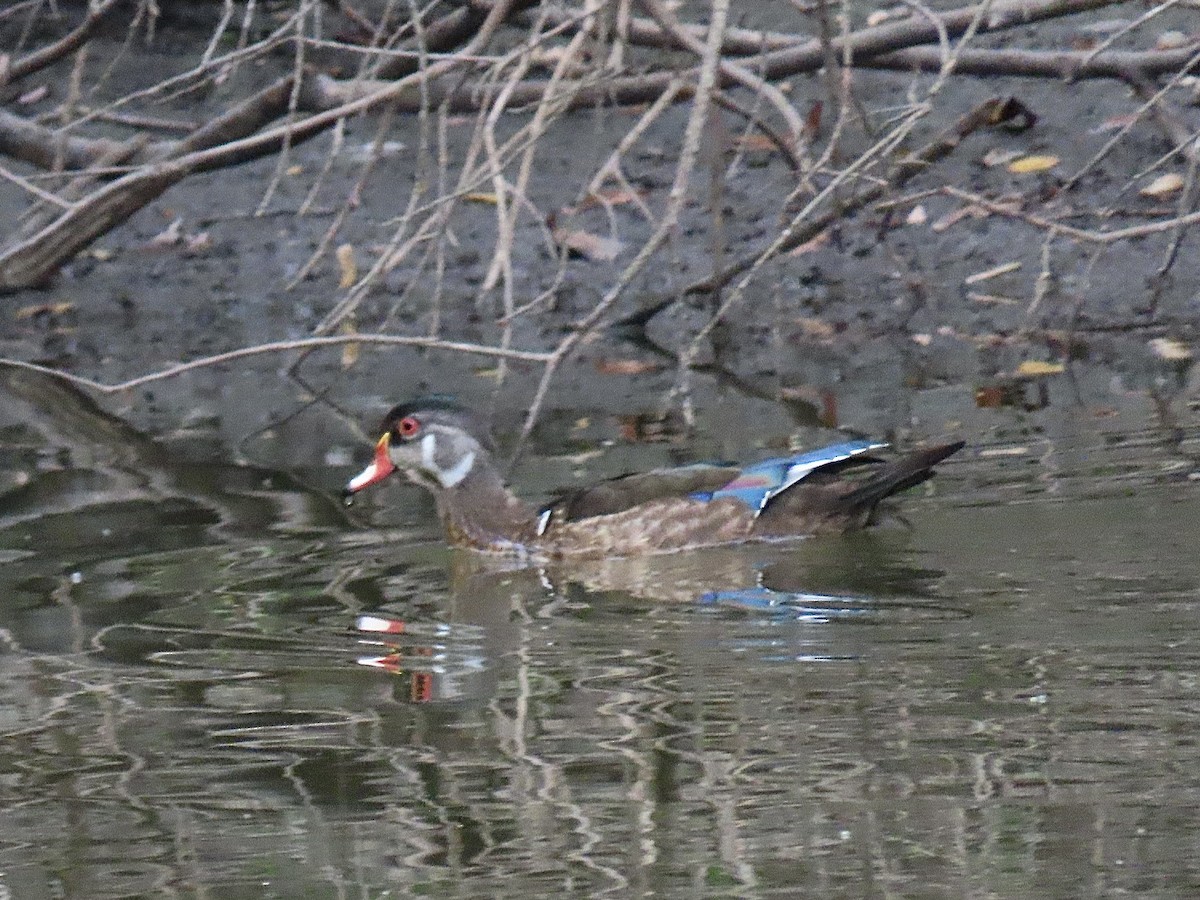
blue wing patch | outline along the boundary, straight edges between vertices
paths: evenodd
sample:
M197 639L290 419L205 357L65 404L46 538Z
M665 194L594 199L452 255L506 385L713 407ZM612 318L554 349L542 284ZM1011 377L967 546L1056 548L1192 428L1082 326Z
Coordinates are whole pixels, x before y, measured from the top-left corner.
M887 446L883 443L861 439L832 445L789 458L772 458L749 466L742 470L738 477L716 491L692 494L692 498L707 501L727 497L737 499L753 510L757 516L774 497L786 491L814 472L826 466L847 460Z

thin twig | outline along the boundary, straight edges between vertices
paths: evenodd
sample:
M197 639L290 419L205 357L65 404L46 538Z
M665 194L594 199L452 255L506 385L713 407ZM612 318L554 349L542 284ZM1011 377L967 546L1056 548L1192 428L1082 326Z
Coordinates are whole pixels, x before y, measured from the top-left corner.
M246 347L178 364L115 384L108 384L65 372L46 366L13 359L0 357L0 364L56 376L102 394L113 394L174 377L196 370L260 355L356 344L393 347L402 346L470 354L548 364L556 358L554 352L521 350L415 336L375 334L353 334L347 335L323 336L265 343Z

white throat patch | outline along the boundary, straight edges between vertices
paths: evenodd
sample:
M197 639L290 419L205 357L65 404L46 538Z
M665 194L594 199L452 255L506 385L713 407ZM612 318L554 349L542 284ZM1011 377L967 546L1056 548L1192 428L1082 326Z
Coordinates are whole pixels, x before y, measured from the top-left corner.
M441 468L436 460L437 443L436 434L428 433L421 439L421 450L422 462L426 469L434 473L444 488L452 488L463 481L470 472L477 456L473 450L466 453L455 465L448 469Z

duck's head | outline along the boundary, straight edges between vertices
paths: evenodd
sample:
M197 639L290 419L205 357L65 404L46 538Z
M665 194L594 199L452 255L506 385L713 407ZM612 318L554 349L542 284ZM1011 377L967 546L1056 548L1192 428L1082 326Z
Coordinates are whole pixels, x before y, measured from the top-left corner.
M346 485L342 495L348 503L354 494L400 470L412 481L436 493L457 487L481 466L491 467L492 444L486 432L466 409L446 398L431 398L398 405L388 412L380 426L381 435L376 443L373 459L364 470Z

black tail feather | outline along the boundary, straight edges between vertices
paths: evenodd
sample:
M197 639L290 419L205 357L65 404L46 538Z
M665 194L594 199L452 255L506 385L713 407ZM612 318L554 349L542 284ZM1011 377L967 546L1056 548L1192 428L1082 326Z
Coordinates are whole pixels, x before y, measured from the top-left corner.
M962 448L966 442L958 441L915 451L885 466L860 486L842 498L846 511L855 514L866 514L865 524L870 522L879 503L888 497L922 483L934 476L933 467Z

